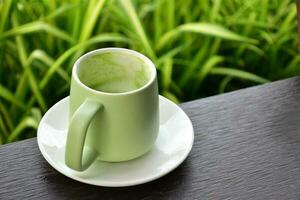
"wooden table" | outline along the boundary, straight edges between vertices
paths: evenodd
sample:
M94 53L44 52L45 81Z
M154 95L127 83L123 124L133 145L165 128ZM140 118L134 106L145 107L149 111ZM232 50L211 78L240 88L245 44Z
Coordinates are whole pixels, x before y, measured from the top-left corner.
M174 171L158 180L143 185L121 188L110 188L91 186L74 181L58 173L45 161L38 149L36 138L1 146L0 151L0 199L102 199L106 200L113 199L142 199L146 200L157 199L233 199L239 200L260 199L264 200L269 199L300 199L300 77L289 79L194 101L185 103L181 106L192 120L195 131L195 140L193 150L185 162Z

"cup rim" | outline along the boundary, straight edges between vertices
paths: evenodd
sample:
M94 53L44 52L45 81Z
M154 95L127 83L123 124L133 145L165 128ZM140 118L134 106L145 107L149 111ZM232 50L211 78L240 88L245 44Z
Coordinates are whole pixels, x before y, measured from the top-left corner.
M156 68L154 64L149 58L142 54L136 51L130 49L113 47L109 47L107 48L103 48L94 50L84 54L77 59L73 66L72 73L72 78L81 86L89 91L97 94L101 94L115 96L119 96L131 94L139 92L145 89L154 82L157 76L157 73ZM137 89L125 92L115 93L105 92L96 90L86 85L79 79L78 74L78 69L81 61L91 56L101 54L107 52L119 52L131 54L131 55L139 58L143 60L149 68L151 73L151 76L147 83L145 84L141 87Z

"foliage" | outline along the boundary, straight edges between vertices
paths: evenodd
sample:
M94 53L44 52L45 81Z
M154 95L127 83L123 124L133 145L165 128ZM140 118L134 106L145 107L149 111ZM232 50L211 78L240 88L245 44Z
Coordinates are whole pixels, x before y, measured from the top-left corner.
M0 144L34 136L40 119L49 107L68 94L70 83L70 71L75 60L85 52L98 48L113 46L129 48L142 52L153 60L157 67L159 74L160 93L176 102L185 101L271 81L299 74L299 67L300 57L297 51L297 36L296 9L295 2L291 0L254 0L250 1L232 0L225 1L217 0L147 0L141 1L119 0L64 0L60 1L46 0L0 0Z

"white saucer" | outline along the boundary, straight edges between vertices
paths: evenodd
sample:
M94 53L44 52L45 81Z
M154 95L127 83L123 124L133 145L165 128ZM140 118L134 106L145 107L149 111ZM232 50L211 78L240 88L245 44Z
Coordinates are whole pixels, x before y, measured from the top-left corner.
M37 139L39 148L43 156L51 166L61 173L75 180L92 185L113 187L130 186L145 183L156 179L170 172L182 163L188 155L191 150L193 144L194 136L193 128L190 120L180 107L175 104L164 97L160 96L159 100L160 106L160 131L154 147L150 152L139 158L130 161L114 163L99 161L94 162L85 172L79 172L72 170L65 165L64 158L66 135L68 124L69 96L63 99L50 108L41 121L38 128Z

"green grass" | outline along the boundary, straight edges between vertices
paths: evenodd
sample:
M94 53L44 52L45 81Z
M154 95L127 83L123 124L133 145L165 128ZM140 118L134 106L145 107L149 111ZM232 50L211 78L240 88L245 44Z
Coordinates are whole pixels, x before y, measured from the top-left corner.
M250 1L230 0L226 1L216 0L147 0L143 1L117 0L64 0L60 1L40 0L0 0L0 144L35 136L37 127L42 115L57 101L68 95L70 83L70 74L74 61L85 52L98 48L115 46L133 49L143 53L153 60L158 70L160 93L175 102L181 102L247 87L300 74L300 56L297 50L298 43L295 0L254 0Z

